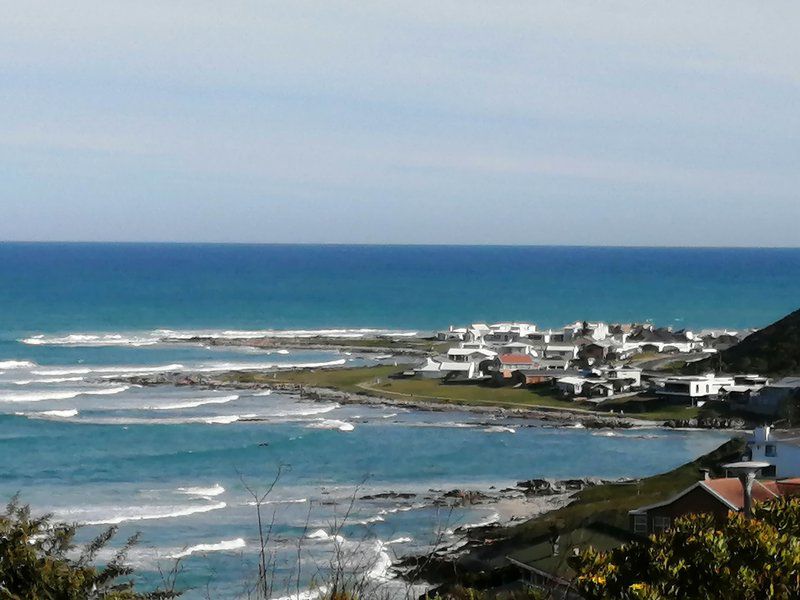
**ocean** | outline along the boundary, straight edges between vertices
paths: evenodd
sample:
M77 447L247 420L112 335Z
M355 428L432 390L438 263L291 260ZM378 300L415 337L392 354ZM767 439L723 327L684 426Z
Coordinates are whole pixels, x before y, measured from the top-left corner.
M17 493L37 511L52 511L57 518L86 524L86 537L111 524L120 526L120 540L138 530L143 537L130 556L145 585L158 581L158 568L181 556L180 586L188 589L186 598L236 598L245 596L256 575L257 533L250 489L262 490L281 472L266 508L273 526L269 546L275 565L275 598L320 579L333 550L344 548L370 577L391 586L390 565L394 557L426 550L438 532L455 541L458 527L495 519L491 505L443 513L429 499L450 488L489 489L536 477L631 477L665 471L712 449L728 438L724 432L647 430L609 431L538 427L461 412L426 412L309 401L283 394L173 387L137 387L116 380L127 375L179 370L217 372L232 368L275 368L301 365L358 366L381 362L373 356L331 351L207 347L193 343L163 344L160 337L248 335L265 329L302 331L339 330L336 335L362 336L364 328L411 333L478 321L524 320L555 327L574 320L645 321L681 328L764 326L794 309L800 294L800 250L506 247L288 246L129 244L0 244L0 500ZM404 494L376 500L362 497L387 492Z

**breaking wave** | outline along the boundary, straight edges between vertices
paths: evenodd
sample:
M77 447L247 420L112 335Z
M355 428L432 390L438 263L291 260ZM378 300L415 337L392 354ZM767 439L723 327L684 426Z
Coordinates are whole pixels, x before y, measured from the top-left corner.
M346 432L353 431L355 427L352 424L345 421L337 420L318 419L318 420L307 425L306 428L319 429L329 429L342 431Z
M65 418L69 418L74 417L78 415L78 409L69 409L67 410L54 410L44 411L38 414L42 416L51 417Z
M224 540L217 543L207 544L200 544L186 548L186 549L170 556L170 558L175 559L183 558L191 555L195 553L201 553L236 550L246 547L245 539L239 538L232 540Z
M211 497L220 495L226 491L224 487L219 484L215 484L213 487L195 487L177 488L179 493L204 497Z
M5 361L0 361L0 369L23 369L37 367L36 363L28 361L10 360Z
M215 404L224 404L238 399L239 395L230 395L221 397L202 399L165 405L160 405L148 407L153 410L170 410L190 408L196 408L204 405Z
M73 346L82 347L125 346L145 346L171 342L188 342L198 338L223 339L258 339L263 338L286 339L331 338L356 339L368 337L412 337L418 335L418 331L360 328L362 329L315 329L279 330L266 329L262 330L190 330L178 331L161 329L145 332L72 333L65 335L52 335L38 334L17 340L25 345L44 346ZM288 351L278 350L282 354Z
M155 506L114 508L109 515L94 519L84 520L78 519L86 525L114 525L126 522L163 519L189 516L195 514L204 513L226 508L227 504L223 501L204 505L180 506L169 506L159 507ZM72 513L74 517L90 511L83 509Z

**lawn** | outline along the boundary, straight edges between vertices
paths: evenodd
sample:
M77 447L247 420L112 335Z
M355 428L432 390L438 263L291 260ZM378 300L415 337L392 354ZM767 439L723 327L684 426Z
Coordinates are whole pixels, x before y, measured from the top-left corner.
M650 409L647 402L628 400L606 402L599 408L592 404L563 400L555 396L548 386L533 388L495 387L475 384L446 384L434 379L391 378L410 365L301 370L270 373L244 372L229 373L222 376L230 381L249 382L259 382L269 384L295 384L312 387L321 387L400 400L418 400L451 404L512 408L573 411L607 416L612 408L615 413L624 412L626 416L651 420L687 419L698 416L698 408L654 403Z

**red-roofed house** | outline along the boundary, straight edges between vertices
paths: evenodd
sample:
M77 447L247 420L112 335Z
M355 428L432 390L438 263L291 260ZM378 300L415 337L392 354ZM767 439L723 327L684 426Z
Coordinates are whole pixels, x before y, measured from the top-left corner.
M512 377L513 372L523 369L532 369L534 364L534 358L529 354L513 353L515 354L501 354L495 357L493 368L504 379L508 379Z
M629 511L630 526L632 533L646 535L663 531L671 527L674 520L687 514L709 513L723 519L730 511L737 512L742 510L744 501L742 484L738 478L721 478L699 481L667 501ZM800 478L777 481L767 480L762 481L758 480L754 481L752 489L753 503L769 501L780 496L789 496L800 495Z

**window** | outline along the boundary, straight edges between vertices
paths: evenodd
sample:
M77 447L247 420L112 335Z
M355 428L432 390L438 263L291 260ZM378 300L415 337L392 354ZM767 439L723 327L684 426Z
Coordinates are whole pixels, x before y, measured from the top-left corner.
M670 527L671 523L670 517L655 516L653 520L653 528L655 532L661 532L666 530Z
M644 535L647 534L647 514L635 514L634 517L634 525L633 529L635 534L640 534Z
M777 454L776 450L776 446L773 444L767 444L765 447L765 456L768 457L775 457Z

